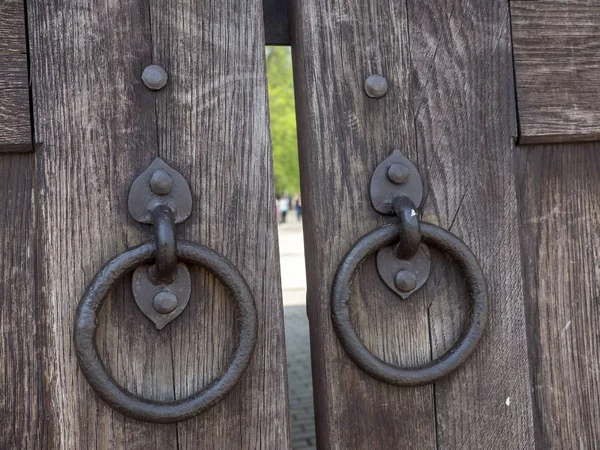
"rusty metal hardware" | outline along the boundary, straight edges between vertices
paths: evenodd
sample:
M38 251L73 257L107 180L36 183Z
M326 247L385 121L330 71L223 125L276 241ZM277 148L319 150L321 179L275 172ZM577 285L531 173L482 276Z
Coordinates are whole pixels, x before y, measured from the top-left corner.
M164 68L158 65L153 64L148 66L143 70L142 75L142 80L146 87L152 90L159 90L163 88L167 83L168 79L168 75Z
M388 83L386 78L381 75L375 74L370 76L365 80L364 87L365 92L369 97L377 99L382 97L386 95L389 88Z
M416 168L397 149L375 170L371 186L371 197L373 205L377 210L397 217L397 221L382 226L359 239L346 255L339 266L333 283L331 304L332 318L334 329L345 351L359 368L376 379L399 386L416 386L430 383L451 373L470 356L481 337L487 321L488 310L487 289L482 269L470 249L455 235L437 226L419 221L416 207L422 200L422 185ZM430 269L429 251L426 244L433 246L449 255L461 268L468 286L471 302L467 321L457 342L443 355L427 364L418 367L402 368L387 363L369 352L358 336L350 320L348 304L352 290L352 281L360 265L367 256L377 251L377 266L381 277L387 286L404 299L426 282ZM397 164L403 165L406 169L393 166Z
M132 286L135 300L141 311L161 329L181 314L188 304L191 291L191 282L188 268L185 264L179 263L176 255L177 245L175 234L175 224L183 222L191 214L192 202L191 191L185 178L158 157L133 183L128 198L128 208L131 215L139 222L153 224L155 237L156 257L154 265L138 267L134 272Z
M387 286L401 298L405 299L422 287L428 279L430 272L430 252L426 245L421 242L420 224L417 212L423 199L423 187L421 178L415 166L398 150L394 150L391 155L378 165L373 174L370 187L370 196L373 207L379 212L383 214L396 216L398 220L398 244L393 247L382 248L377 255L377 269L380 276ZM408 280L414 278L414 282Z
M134 183L130 191L129 210L136 219L144 223L154 223L155 240L131 249L113 258L103 266L87 289L77 308L74 336L76 354L81 370L96 393L113 408L134 419L158 423L173 423L193 417L222 400L239 380L248 366L256 344L258 331L258 318L254 298L243 276L225 257L202 245L176 239L174 225L186 219L191 212L191 193L185 179L158 157ZM132 288L136 302L144 314L152 320L159 330L181 313L189 301L191 291L190 274L185 263L199 265L217 277L232 294L236 309L238 339L234 355L224 373L203 390L181 400L164 402L146 399L129 392L117 383L107 371L99 356L95 341L99 313L108 295L120 278L134 270Z

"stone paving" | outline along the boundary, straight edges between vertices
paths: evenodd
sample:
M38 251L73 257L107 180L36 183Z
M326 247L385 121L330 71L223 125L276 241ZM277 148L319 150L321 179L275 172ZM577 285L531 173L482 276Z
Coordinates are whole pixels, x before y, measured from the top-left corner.
M297 221L295 217L288 217L288 223L279 225L279 239L286 337L292 440L292 450L316 450L312 383L308 321L306 313L306 284L302 228L301 223Z

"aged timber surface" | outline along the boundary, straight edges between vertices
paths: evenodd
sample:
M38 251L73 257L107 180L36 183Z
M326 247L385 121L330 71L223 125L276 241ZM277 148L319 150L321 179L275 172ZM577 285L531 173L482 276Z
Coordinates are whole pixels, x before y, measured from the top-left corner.
M534 447L532 410L525 324L511 136L516 135L508 2L500 1L360 1L331 2L326 8L318 1L293 2L292 21L306 239L309 313L312 342L318 441L323 449L404 448L530 449ZM331 282L340 259L360 236L387 220L372 211L367 191L373 169L395 147L400 148L416 163L424 179L427 195L423 217L453 231L467 243L481 262L488 281L491 305L489 328L471 360L448 379L417 389L394 388L369 378L352 365L339 344L331 326L329 308ZM457 337L466 312L464 281L450 260L436 252L434 272L426 288L406 302L398 301L379 280L372 259L367 260L357 275L350 307L353 321L368 348L387 361L405 365L422 363L446 350ZM381 100L368 99L361 90L365 77L378 72L389 78L390 92Z
M487 330L472 358L453 375L435 385L438 445L439 449L533 449L531 389L527 358L527 346L519 245L516 191L513 172L513 137L516 132L508 2L500 0L409 1L411 40L411 59L413 63L412 107L415 112L420 167L429 188L424 215L434 217L443 228L451 230L469 246L481 263L488 285L490 312ZM435 264L441 266L440 275L426 286L433 356L438 356L458 338L458 332L468 310L465 306L465 283L455 264L445 258L438 258Z
M525 289L535 405L535 422L538 435L538 448L551 450L574 449L594 449L600 442L600 369L600 228L600 144L582 144L531 146L519 148L517 163Z
M372 171L397 146L413 161L418 161L413 122L407 88L410 82L408 20L407 13L400 3L379 0L331 2L325 7L319 0L292 2L292 42L297 105L298 131L303 203L303 220L307 266L307 294L315 400L317 443L318 449L383 449L395 445L407 448L436 449L436 437L433 386L405 389L390 386L372 379L357 368L345 354L332 328L330 314L330 290L337 266L356 240L385 221L371 206L368 195ZM411 301L401 302L380 280L375 268L375 258L366 259L356 276L350 306L352 321L365 345L379 357L399 365L413 365L427 363L431 354L428 327L427 306L423 294L417 294ZM391 91L380 101L366 97L363 90L364 80L373 73L381 73L389 77ZM393 25L381 36L381 25L384 21Z
M36 220L33 202L34 166L33 155L0 154L0 229L2 233L0 246L0 375L0 449L40 450L48 448L45 423L43 376L43 308L36 280L36 252L37 246L35 232Z
M37 154L42 259L40 264L46 316L48 396L45 411L51 422L49 449L198 449L286 449L288 444L283 325L278 272L267 112L262 20L259 0L198 2L170 0L167 4L97 0L53 2L30 0L28 4L36 139L44 144ZM108 258L151 237L151 227L137 224L127 213L127 195L131 182L159 155L188 179L194 197L193 215L178 230L179 236L211 246L231 260L245 276L257 300L260 320L259 340L251 366L241 382L224 401L196 419L175 425L151 425L124 418L97 398L78 369L71 341L76 304L95 273ZM153 399L171 400L181 398L207 385L226 366L234 346L235 326L233 305L225 289L203 270L193 267L192 298L184 314L159 333L136 307L130 293L130 276L125 277L107 301L101 315L97 341L102 358L115 378L131 391ZM151 63L161 64L169 71L170 83L158 94L145 89L139 78L144 67Z
M521 143L543 143L600 140L600 32L600 3L592 1L512 1L511 8L514 53Z
M27 55L24 3L22 0L1 0L0 5L0 153L7 152L24 152L32 150L28 82Z
M231 395L205 415L177 426L180 449L286 449L289 445L289 433L283 317L278 257L274 183L272 168L265 69L264 34L260 1L225 0L202 2L187 0L167 0L151 4L152 37L154 44L153 61L164 66L170 76L169 86L157 94L158 147L160 155L187 172L195 202L196 218L181 225L181 238L199 241L222 253L232 261L246 278L255 297L259 314L259 340L250 368ZM186 396L205 385L221 372L235 342L235 316L230 298L213 278L196 269L198 283L193 287L198 300L188 314L174 326L173 345L175 398ZM197 358L188 358L191 353L199 354Z

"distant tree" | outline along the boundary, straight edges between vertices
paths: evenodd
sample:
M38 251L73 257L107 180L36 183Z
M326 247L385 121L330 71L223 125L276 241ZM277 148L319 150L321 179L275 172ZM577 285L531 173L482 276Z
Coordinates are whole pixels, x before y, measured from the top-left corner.
M267 47L266 51L268 78L268 84L273 152L275 183L275 188L278 195L286 193L291 195L300 191L297 135L293 83L291 52L290 47Z

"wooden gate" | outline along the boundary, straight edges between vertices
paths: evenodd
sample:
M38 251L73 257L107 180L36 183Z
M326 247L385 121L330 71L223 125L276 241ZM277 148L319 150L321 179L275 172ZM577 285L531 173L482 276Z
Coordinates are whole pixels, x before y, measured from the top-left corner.
M264 51L266 22L268 41L292 45L297 109L317 441L319 449L600 449L600 232L600 173L599 6L592 1L416 0L291 0L287 25L282 2L253 0L64 0L0 0L0 283L0 449L287 449L291 447ZM331 303L340 263L362 236L398 219L374 210L369 186L375 169L397 148L415 165L423 184L423 203L414 205L424 234L431 223L460 237L480 263L488 294L487 327L470 357L449 375L418 386L403 387L372 377L340 342L339 315ZM191 216L176 226L179 259L189 261L183 240L200 243L230 262L220 266L243 277L256 306L257 332L246 334L235 279L191 263L191 300L181 315L160 331L141 313L132 294L132 275L106 277L114 287L97 316L77 306L98 271L113 257L152 239L163 228L136 221L127 200L133 182L158 156L185 178L191 193ZM367 255L356 273L348 302L350 324L371 354L396 367L419 367L439 358L463 336L464 324L477 317L464 274L445 252L430 244L431 272L425 285L404 301L379 277L376 254ZM228 370L241 342L256 342L249 365L222 401L208 400L200 414L178 421L158 407L153 424L135 419L135 412L109 398L118 391L97 389L103 374L87 370L75 332L93 330L99 356L115 381L132 394L177 409L189 396L207 389ZM142 81L141 74L151 64L166 69L153 80ZM154 200L170 193L161 185L150 194ZM364 83L371 75L379 75L377 86ZM157 251L150 243L139 252Z

